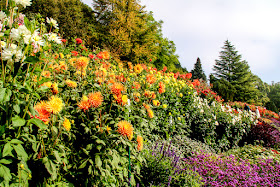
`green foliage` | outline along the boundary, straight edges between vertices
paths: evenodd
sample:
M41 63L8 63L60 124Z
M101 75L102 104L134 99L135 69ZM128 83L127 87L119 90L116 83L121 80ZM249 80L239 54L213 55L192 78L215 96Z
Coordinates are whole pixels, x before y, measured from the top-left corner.
M32 6L26 8L22 11L30 18L36 17L36 13L40 14L42 19L45 19L47 17L57 20L59 27L59 32L63 38L68 39L71 43L71 39L78 37L83 39L87 45L91 45L96 44L94 40L95 36L95 23L94 14L91 8L86 5L79 0L59 0L55 1L45 0L32 0Z
M234 46L227 40L226 40L222 51L220 53L220 59L215 61L216 63L213 68L214 72L212 78L210 78L210 81L213 85L213 89L227 101L231 100L232 101L242 101L251 103L257 100L257 95L259 95L259 91L256 88L256 83L257 77L251 73L249 65L246 61L241 61L241 55L239 55Z
M190 72L192 73L192 77L193 81L195 79L201 79L205 81L207 80L206 77L206 76L202 68L202 64L201 63L200 58L197 58L197 60L194 66L194 69Z

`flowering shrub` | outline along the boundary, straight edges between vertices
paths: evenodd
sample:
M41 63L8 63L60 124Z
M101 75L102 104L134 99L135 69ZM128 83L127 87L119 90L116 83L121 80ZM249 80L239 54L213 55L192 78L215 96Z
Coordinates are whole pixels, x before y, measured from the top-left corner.
M252 146L254 145L245 145L245 146L233 149L230 150L222 154L229 156L232 155L236 156L236 158L240 158L240 159L248 161L252 164L256 164L258 163L260 159L271 159L280 163L280 153L276 150L268 148L268 149L258 145Z
M233 156L217 156L209 154L201 153L197 153L192 156L185 159L186 165L194 171L198 172L203 178L203 182L208 186L280 186L279 174L280 176L280 165L278 162L274 162L270 159L264 160L260 160L255 164L251 164L248 162L241 159L238 159Z

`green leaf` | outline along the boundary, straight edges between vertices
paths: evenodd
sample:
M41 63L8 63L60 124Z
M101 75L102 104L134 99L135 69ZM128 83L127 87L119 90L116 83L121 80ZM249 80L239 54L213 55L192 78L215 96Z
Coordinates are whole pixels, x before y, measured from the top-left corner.
M49 89L50 88L46 86L42 86L36 91L40 92L38 91L47 92Z
M98 168L101 168L102 164L102 163L101 159L99 155L96 155L95 158L95 163Z
M85 167L88 161L88 159L86 159L79 167L78 169L81 169Z
M32 116L38 115L38 114L32 105L30 105L29 108L29 110Z
M12 123L14 127L19 127L25 125L25 119L22 118L18 116L16 116L12 118Z
M3 102L4 96L5 96L6 88L0 88L0 102Z
M57 177L57 171L55 165L51 160L46 157L44 157L42 162L46 165L45 166L52 178L52 180L55 180Z
M12 160L10 158L9 160L5 159L1 159L0 162L0 163L4 164L8 164L12 163Z
M12 144L23 144L23 142L17 139L13 139L9 142Z
M37 64L35 63L39 62L39 58L38 58L34 56L30 56L26 58L25 61L25 62L33 64Z
M6 143L4 147L2 155L3 157L8 156L12 156L13 158L14 155L12 153L13 148L10 143Z
M59 155L58 151L53 151L55 157L59 163L62 163L61 157Z
M28 157L28 156L23 147L21 144L16 144L18 145L12 145L16 152L18 156L18 158L24 160L22 161L27 161Z
M18 115L20 113L20 109L19 105L13 105L14 112L15 111Z
M28 121L33 124L34 124L41 129L47 129L48 126L41 120L36 118L33 118Z
M105 142L102 140L98 139L97 141L96 139L96 143L100 144L104 144L102 145L106 146Z
M3 177L5 181L10 181L12 178L12 174L11 176L10 169L9 168L3 165L0 165L0 176L2 179Z

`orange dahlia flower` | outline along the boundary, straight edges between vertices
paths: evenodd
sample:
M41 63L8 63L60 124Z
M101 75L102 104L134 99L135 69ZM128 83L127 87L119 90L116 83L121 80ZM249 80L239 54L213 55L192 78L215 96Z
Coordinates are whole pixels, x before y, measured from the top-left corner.
M75 67L78 69L86 69L86 68L88 64L90 59L86 57L80 57L76 60L75 65Z
M140 74L143 70L143 68L141 64L136 64L138 65L134 66L134 71L138 74Z
M88 96L88 100L91 106L95 107L93 108L98 108L100 105L101 107L101 105L103 101L103 97L101 93L102 92L96 92L94 93L90 93Z
M133 137L133 130L134 130L132 125L129 122L125 121L121 121L117 124L118 126L118 133L119 133L123 136L128 138L130 141Z
M78 106L80 109L85 111L89 109L91 105L88 99L89 98L85 96L84 95L82 99L78 104Z
M111 89L112 93L116 95L120 95L121 93L124 89L124 88L123 84L119 83L114 83L111 87Z
M150 109L148 109L147 112L148 112L148 116L151 118L155 117L154 116L154 114L152 110Z
M37 118L41 120L47 124L49 122L50 114L47 110L46 108L47 104L45 101L42 101L38 103L34 106L34 108L38 113L40 115L35 115L35 118Z
M143 139L139 134L137 137L138 146L137 144L137 148L140 152L143 148Z

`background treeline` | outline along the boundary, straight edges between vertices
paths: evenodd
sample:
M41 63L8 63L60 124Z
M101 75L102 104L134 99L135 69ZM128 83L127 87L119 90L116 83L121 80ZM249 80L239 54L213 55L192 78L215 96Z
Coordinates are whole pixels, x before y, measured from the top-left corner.
M79 0L33 0L31 6L22 11L30 18L38 17L38 13L43 17L50 17L58 21L59 26L62 37L70 42L77 37L81 38L85 42L84 44L92 48L98 47L107 49L116 58L123 62L142 63L150 63L159 68L167 67L169 71L179 72L182 73L188 71L180 65L176 52L176 48L174 42L169 40L163 36L161 28L162 26L162 21L156 21L151 12L147 12L138 0L93 0L92 4L93 8L86 5Z
M123 62L142 63L149 63L161 70L166 65L169 71L182 73L188 72L186 68L182 68L176 53L176 48L175 43L162 35L162 21L156 21L151 12L145 11L145 7L141 5L139 0L92 0L92 8L86 5L79 0L33 0L31 6L23 11L29 17L38 18L38 13L43 17L50 17L58 21L60 32L63 38L67 39L70 44L76 36L84 40L84 44L92 48L104 48L110 51L113 56ZM226 101L241 101L258 105L264 106L275 112L279 112L280 106L280 84L278 83L269 85L251 72L248 62L242 59L242 57L228 39L222 48L219 58L213 68L214 73L209 76L211 88L221 96ZM202 67L200 59L198 58L191 73L193 74L192 79L198 79L201 81L208 82Z

